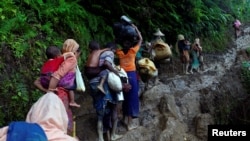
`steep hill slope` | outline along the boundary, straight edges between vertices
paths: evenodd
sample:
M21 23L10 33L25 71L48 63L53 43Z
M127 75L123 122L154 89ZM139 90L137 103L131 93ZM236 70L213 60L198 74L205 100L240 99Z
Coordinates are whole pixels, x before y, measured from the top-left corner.
M201 72L192 74L181 74L181 65L177 58L174 60L173 67L169 64L162 64L160 70L160 75L161 83L152 87L143 93L143 99L141 99L140 116L139 118L134 120L134 124L138 124L140 126L136 129L131 131L126 131L125 127L120 123L117 131L125 136L120 141L198 141L207 141L207 125L216 123L218 124L237 123L239 124L249 122L249 117L246 116L249 111L249 106L245 105L249 103L247 93L242 86L240 74L241 74L241 63L245 60L249 60L248 56L245 52L245 49L250 46L250 38L249 34L250 28L246 28L244 31L244 35L239 38L233 43L231 45L226 52L218 54L204 54L205 66L205 70ZM92 100L87 91L85 94L80 96L78 100L80 101L83 108L75 110L77 126L77 133L80 139L86 141L92 141L97 139L95 112L92 106Z

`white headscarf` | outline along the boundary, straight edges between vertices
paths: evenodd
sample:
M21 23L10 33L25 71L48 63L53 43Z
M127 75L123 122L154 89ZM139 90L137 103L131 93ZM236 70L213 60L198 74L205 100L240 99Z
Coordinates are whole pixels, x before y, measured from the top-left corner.
M55 94L51 92L45 94L40 98L39 98L37 102L33 104L33 105L28 113L26 118L26 122L31 123L36 123L40 125L44 131L48 139L48 141L76 141L78 140L68 135L67 134L68 117L64 106L60 98ZM0 141L5 141L7 140L7 136L8 126L7 126L0 129Z
M68 117L66 111L66 110L60 98L55 94L51 92L49 92L45 94L35 103L34 103L27 115L26 120L26 122L33 123L37 123L44 129L46 136L47 134L48 141L75 141L77 140L67 134Z
M0 141L6 141L7 139L8 126L1 128L0 131Z

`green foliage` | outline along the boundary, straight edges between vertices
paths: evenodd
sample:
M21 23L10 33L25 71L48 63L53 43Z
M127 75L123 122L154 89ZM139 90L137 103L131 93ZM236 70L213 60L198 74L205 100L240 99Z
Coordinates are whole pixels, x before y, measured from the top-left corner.
M231 5L232 11L230 11L233 16L233 18L237 18L244 22L245 22L249 21L250 11L249 6L250 8L250 1L248 0L232 0L231 2L230 0L232 7Z
M5 114L3 119L7 122L14 121L19 119L23 119L24 120L27 113L27 106L31 106L27 104L29 103L28 99L29 99L28 95L27 88L23 82L16 79L14 78L19 76L13 76L14 79L4 80L6 81L1 82L1 86L4 86L0 88L1 92L6 94L1 96L2 100L1 111L3 111Z
M21 45L24 39L21 39L21 41L17 41L16 39L16 35L11 34L14 33L19 34L16 32L22 32L23 27L25 27L26 18L25 15L18 11L18 7L10 0L2 2L1 2L0 6L4 8L0 10L2 17L1 15L0 30L0 38L2 42L10 43L10 46L13 50L17 58L18 57L22 57L23 53L24 52L26 48L25 47L23 48L18 45Z
M203 51L206 52L211 53L218 52L222 52L227 48L231 38L228 38L226 34L223 34L216 32L211 31L210 33L215 37L218 37L216 38L207 38L202 36L202 37L199 38L202 40L202 44L203 44L202 46L204 47Z
M241 70L241 76L243 83L243 84L248 92L249 94L250 92L250 62L244 61L243 63L242 61Z
M102 2L104 1L85 2L81 5L95 15L101 14L102 17L115 17L112 19L107 19L110 21L106 23L118 21L120 16L125 14L130 17L139 28L141 30L144 40L147 41L151 40L153 35L152 34L157 28L161 28L161 29L166 35L166 41L170 44L175 44L177 35L181 33L185 35L188 39L192 40L196 37L205 37L214 40L221 39L219 35L224 34L225 27L224 29L223 26L227 26L228 22L231 22L230 15L223 11L219 5L219 0L218 2L214 2L210 0L202 0L170 1L172 0L164 1L150 1L146 0L142 1L137 0L130 2L117 1L115 2ZM121 9L114 12L110 9ZM104 8L106 12L100 13L99 11L103 10ZM215 48L222 47L215 45ZM115 8L111 6L115 4ZM91 4L95 6L90 7ZM206 48L206 46L203 47Z
M41 92L34 88L33 83L34 79L39 75L42 64L45 60L45 48L50 45L56 45L61 47L64 40L68 38L74 38L80 45L82 51L82 55L79 62L82 67L87 57L87 45L90 40L95 39L104 42L112 38L112 28L106 26L101 17L95 16L90 13L87 13L82 7L77 4L77 1L69 2L63 0L57 1L37 1L33 0L15 1L7 0L0 3L1 25L0 30L1 46L2 44L0 61L1 60L0 71L2 72L0 76L2 80L0 89L2 97L0 107L0 112L6 114L0 114L0 126L5 125L9 122L15 120L24 120L28 110L33 102L40 98Z
M3 125L12 120L24 119L27 111L32 103L38 99L41 94L33 85L33 82L39 74L41 65L45 60L45 49L47 46L54 45L61 47L65 39L70 38L74 38L80 45L82 53L79 62L80 68L83 68L88 52L87 46L90 40L98 40L102 45L114 39L112 27L114 22L118 22L122 14L130 17L142 33L144 41L151 40L156 29L161 27L161 31L165 33L167 43L174 45L178 34L182 33L191 41L196 37L200 37L203 45L203 50L208 52L223 51L226 47L226 43L229 39L225 36L232 21L234 15L245 20L249 19L249 0L230 0L221 2L221 0L178 0L160 0L156 1L146 0L123 1L119 0L111 1L83 0L85 1L75 0L70 1L64 0L5 0L0 2L0 26L1 54L0 58L1 86L0 90L2 99L0 99L0 125Z
M214 99L215 103L214 107L215 107L214 115L215 123L216 124L225 125L230 123L230 115L231 113L239 102L232 94L230 91L226 91L223 93L217 93Z
M249 47L247 49L246 47L246 52L250 57L250 47Z

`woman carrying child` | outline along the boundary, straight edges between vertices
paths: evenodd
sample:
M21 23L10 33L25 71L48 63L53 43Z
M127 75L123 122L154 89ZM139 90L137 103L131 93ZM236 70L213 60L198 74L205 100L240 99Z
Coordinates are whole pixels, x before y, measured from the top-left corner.
M69 101L68 97L69 95L69 91L66 89L62 87L58 87L58 84L61 79L68 73L75 73L77 65L77 58L79 58L80 53L79 44L73 39L68 39L64 42L63 46L62 51L63 54L69 52L71 52L75 55L73 56L68 58L63 62L62 63L58 70L52 74L52 75L49 86L49 91L53 91L56 92L56 93L63 102L65 106L68 115L69 121L68 130L68 134L72 134L73 128L73 117L72 112L69 106Z

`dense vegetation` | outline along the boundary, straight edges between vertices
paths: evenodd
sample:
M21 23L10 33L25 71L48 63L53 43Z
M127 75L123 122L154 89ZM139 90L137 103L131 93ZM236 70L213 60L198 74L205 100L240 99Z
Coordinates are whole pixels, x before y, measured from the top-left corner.
M0 126L5 125L11 121L20 120L24 120L27 112L30 106L42 93L34 87L33 82L38 75L42 64L46 60L44 52L45 48L50 45L54 45L61 46L64 40L68 38L74 38L80 44L82 51L82 55L79 64L82 68L88 53L87 47L89 40L96 40L103 44L114 39L112 27L114 22L119 21L121 15L128 15L141 31L145 42L152 40L152 34L158 27L162 30L166 36L165 41L170 44L175 44L176 40L177 34L183 34L192 41L196 36L200 37L203 43L204 50L208 52L223 51L229 38L226 33L232 29L232 22L236 16L245 23L249 18L249 0L177 0L159 0L155 1L149 0L136 0L132 1L112 0L86 0L82 1L78 0L73 0L69 1L65 0L5 0L0 2L0 38L1 42L0 71L0 86L0 102Z

